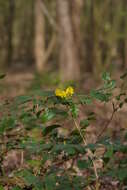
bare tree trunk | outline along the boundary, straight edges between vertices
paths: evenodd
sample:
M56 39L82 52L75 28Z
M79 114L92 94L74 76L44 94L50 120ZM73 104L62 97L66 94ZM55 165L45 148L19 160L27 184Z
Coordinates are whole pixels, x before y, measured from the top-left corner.
M72 23L74 38L78 53L79 58L81 61L82 57L82 53L83 55L82 48L82 36L80 28L81 28L81 20L82 12L83 4L83 0L73 0L69 1L71 2L71 7L72 13L71 11L72 19Z
M9 3L8 11L7 22L6 20L7 24L7 54L6 58L7 56L6 62L7 66L10 66L12 64L13 52L13 30L14 18L15 4L15 0L10 0Z
M124 37L125 38L121 39L121 48L120 46L122 57L122 64L121 68L123 69L127 69L127 21L125 16L122 20L121 27L121 33L125 34L124 35ZM123 12L126 12L127 8L127 3L125 0L124 2L123 0L122 5Z
M80 74L80 66L78 54L77 47L76 47L77 45L74 38L73 28L70 11L70 1L66 0L57 0L57 9L59 21L59 31L60 49L60 68L61 76L62 80L75 80L79 78Z
M87 59L88 63L86 67L86 70L89 72L93 72L93 68L95 65L96 64L93 65L93 63L95 63L95 50L94 52L95 48L94 50L95 36L95 27L94 12L94 3L95 2L91 1L90 11L89 20L89 28L88 26L87 30L89 37L87 43L87 52L88 50L87 55L88 56Z
M127 37L125 40L125 48L124 52L125 58L125 62L124 69L127 69Z
M35 3L35 59L37 71L40 73L44 70L45 66L45 20L42 9L41 8L41 0L36 0Z

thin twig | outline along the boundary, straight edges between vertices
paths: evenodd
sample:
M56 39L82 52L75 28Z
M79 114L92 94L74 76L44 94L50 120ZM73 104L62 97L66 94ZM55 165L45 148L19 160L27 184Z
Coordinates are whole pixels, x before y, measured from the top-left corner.
M106 124L97 137L98 140L103 134L109 126L113 119L115 112L119 109L115 108L114 104L112 104L113 106L113 110L111 115L109 119Z

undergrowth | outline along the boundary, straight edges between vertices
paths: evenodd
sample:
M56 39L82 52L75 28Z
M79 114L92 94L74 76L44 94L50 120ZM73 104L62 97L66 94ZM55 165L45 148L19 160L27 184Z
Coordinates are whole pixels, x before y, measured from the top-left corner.
M124 73L120 78L119 86L110 76L110 74L105 72L102 76L103 85L96 89L92 89L89 94L81 94L75 91L73 87L69 87L65 89L59 89L52 91L48 91L36 90L33 94L15 97L13 100L9 101L0 102L0 161L0 190L6 189L17 190L23 190L27 189L32 190L85 190L89 189L101 190L107 185L105 179L111 180L112 184L116 184L119 190L126 186L127 186L127 134L125 129L123 139L113 139L109 136L106 136L106 132L115 115L127 104L127 94L125 86L127 73ZM94 143L88 143L87 134L87 129L93 121L96 122L96 113L92 110L81 118L79 113L82 109L86 109L90 104L90 108L96 106L95 102L99 102L104 105L112 105L112 110L110 118L107 118L107 122L98 132ZM1 79L5 76L1 75Z

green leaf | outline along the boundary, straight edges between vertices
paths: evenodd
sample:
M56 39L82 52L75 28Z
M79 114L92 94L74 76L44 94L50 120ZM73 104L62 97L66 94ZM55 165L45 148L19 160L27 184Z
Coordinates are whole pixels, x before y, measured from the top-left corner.
M88 105L92 103L92 98L86 95L78 95L79 101L83 104L88 104Z
M79 111L78 107L74 104L72 104L70 105L70 109L72 116L72 117L76 118L78 115L78 111Z
M53 158L53 153L52 155L47 152L49 151L45 152L45 154L43 154L41 162L41 165L44 165L47 160L52 160Z
M127 180L127 168L118 168L116 169L112 169L112 170L108 172L108 175L118 179L121 181Z
M36 167L40 167L41 163L41 160L29 160L26 162L30 165L28 166Z
M6 75L7 74L0 74L0 79L3 79Z
M77 152L75 147L76 146L74 146L70 144L65 144L67 145L62 144L58 144L54 146L52 150L52 152L60 153L60 152L64 151L70 155L75 155L78 151Z
M37 122L36 121L37 121L37 119L36 116L32 114L31 112L21 112L20 118L23 124L27 126L30 126L30 128L35 127ZM36 123L35 123L36 122Z
M85 147L80 144L78 145L79 144L75 145L75 148L77 152L82 154L86 153L86 151Z
M124 102L120 102L119 107L120 108L122 108L124 104Z
M38 90L34 90L34 94L40 96L44 97L48 97L49 98L50 97L55 96L54 93L54 91L48 91Z
M69 154L67 155L75 155L76 153L76 149L75 148L70 146L66 146L66 147L65 151Z
M113 146L109 146L106 153L105 153L104 157L107 158L111 158L113 155L114 151Z
M68 190L74 190L71 179L70 180L69 176L65 175L67 176L60 176L58 179L59 186L55 189L58 190L65 190L63 189ZM76 188L75 190L77 190Z
M48 143L46 144L38 143L36 140L35 142L32 138L32 140L29 140L25 142L20 143L20 147L23 149L25 149L31 153L40 153L44 150L50 150L52 148L52 144Z
M78 160L77 163L78 168L81 169L81 170L90 168L91 164L91 162L90 161L82 160Z
M48 151L52 148L53 144L52 143L48 143L46 144L42 144L41 147L42 151L48 150Z
M110 73L106 72L105 71L102 75L102 79L105 81L107 81L111 80Z
M17 187L14 187L10 190L23 190L21 188L16 186Z
M45 136L50 133L55 129L61 127L60 125L49 125L51 126L47 126L42 129L42 134Z
M104 89L111 90L115 88L116 86L116 81L114 80L110 80L112 81L105 82L104 87Z
M103 102L108 102L110 97L111 97L111 94L106 93L108 94L106 94L97 90L91 90L90 94L91 96L92 97Z
M51 175L46 176L44 181L45 183L46 190L51 190L55 189L56 185L56 176L53 174L49 174Z
M111 73L105 72L102 74L102 78L104 81L104 89L109 89L110 90L115 88L116 86L116 81L111 79L110 74Z
M122 168L117 171L117 176L120 181L122 181L126 179L127 181L127 168Z
M45 123L53 119L56 115L56 113L54 111L47 108L44 112L42 116L41 115L42 123Z
M18 173L18 175L22 178L23 178L24 181L27 186L31 186L32 184L36 189L40 190L43 190L43 183L41 179L39 179L39 177L33 175L30 171L26 170L24 170Z
M30 96L18 96L17 98L16 96L14 103L18 105L26 103L32 100L32 97Z
M87 119L89 122L92 121L96 120L95 113L94 112L90 112L88 115Z
M1 184L0 186L0 190L4 190L4 188Z
M88 119L84 119L80 121L80 126L83 128L85 128L89 126L89 124L90 124Z
M11 117L8 118L6 117L2 119L0 123L0 134L2 134L5 130L10 129L15 127L16 123L15 118Z
M86 151L87 150L83 147L85 146L83 146L79 144L80 145L74 144L57 144L53 146L52 152L59 153L63 151L64 151L70 155L74 155L78 153L84 154Z
M73 185L74 189L75 190L80 190L85 188L85 186L86 180L81 176L74 176L72 180Z
M49 109L55 113L55 114L60 116L67 117L68 115L67 111L60 109L59 109L55 107L56 108L51 108Z

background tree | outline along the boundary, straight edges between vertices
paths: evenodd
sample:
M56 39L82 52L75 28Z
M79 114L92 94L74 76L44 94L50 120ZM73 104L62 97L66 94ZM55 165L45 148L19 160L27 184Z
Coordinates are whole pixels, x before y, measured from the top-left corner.
M61 78L64 80L69 80L78 79L80 75L80 62L77 49L73 31L73 26L71 17L70 12L70 2L72 1L62 0L64 1L57 0L57 9L58 15L59 21L58 19L59 25L59 33L60 51L60 66Z
M43 12L41 8L41 2L42 4L41 0L36 0L35 5L35 59L37 71L40 73L44 70L45 66L45 20Z
M13 34L14 24L15 8L15 0L10 0L8 3L8 9L7 13L8 12L5 23L7 30L7 54L6 58L7 58L6 62L8 66L11 66L13 57Z
M103 70L126 69L127 51L127 4L125 0L110 0L104 1L94 0L69 0L71 1L63 0L56 0L52 1L48 0L31 0L27 1L23 0L0 0L0 65L1 69L6 68L13 69L18 68L19 70L22 68L36 68L37 71L41 73L46 69L47 70L59 72L62 80L69 80L78 79L83 76L84 72L94 73L95 77Z

